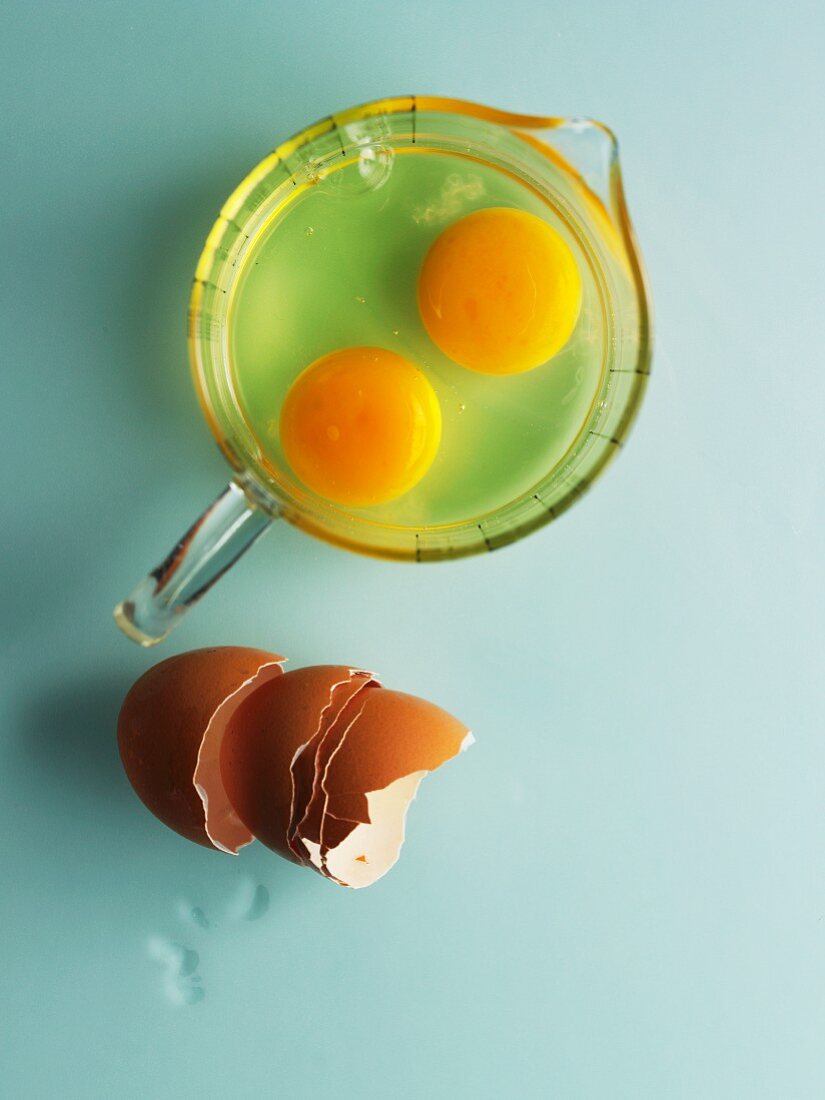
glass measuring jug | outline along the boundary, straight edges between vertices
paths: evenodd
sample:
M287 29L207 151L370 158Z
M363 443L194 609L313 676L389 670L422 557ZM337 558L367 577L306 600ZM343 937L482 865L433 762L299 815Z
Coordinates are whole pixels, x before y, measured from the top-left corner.
M194 279L189 316L189 348L195 384L204 414L235 475L229 485L156 568L114 610L119 627L134 640L148 646L164 638L185 612L279 516L336 545L384 557L423 563L498 549L555 519L584 494L623 443L650 373L651 335L644 276L623 196L615 138L599 122L520 116L455 100L408 96L374 102L326 118L280 146L259 164L228 199L206 242ZM568 346L548 363L515 378L481 376L450 362L429 340L417 314L415 283L422 258L444 227L467 214L490 207L523 209L546 221L566 240L583 280L582 310ZM311 361L344 345L368 345L392 349L422 367L438 392L444 423L438 461L419 486L386 508L341 506L312 492L294 476L281 447L278 413L288 387Z

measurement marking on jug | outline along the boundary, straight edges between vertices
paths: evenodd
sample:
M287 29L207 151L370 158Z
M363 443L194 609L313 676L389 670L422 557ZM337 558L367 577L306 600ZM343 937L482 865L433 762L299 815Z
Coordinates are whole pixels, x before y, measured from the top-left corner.
M417 532L415 535L416 548L415 551L415 558L416 562L420 562L421 560L420 540L420 536Z
M638 368L629 369L613 368L609 368L609 373L635 374L647 377L651 374L650 370Z
M411 108L412 130L412 144L416 144L417 107L416 98L413 94L411 97Z
M333 116L329 116L330 121L336 133L341 149L341 154L344 159L346 156L346 152L341 131Z
M481 524L478 524L477 527L481 534L484 541L486 547L488 551L492 552L494 548L490 540L484 531Z
M280 163L284 170L288 178L294 187L298 186L297 185L296 181L285 160L281 160Z
M243 228L235 219L222 216L224 221L230 226L237 230L246 240L249 240L249 235L243 231Z
M589 434L598 438L600 438L610 442L621 449L622 442L614 436L605 435L590 429Z
M567 482L572 486L570 491L572 495L577 496L582 495L591 483L586 479L582 478L577 483Z
M537 494L533 494L533 499L537 501L549 514L552 518L556 518L556 512L554 506L548 506Z

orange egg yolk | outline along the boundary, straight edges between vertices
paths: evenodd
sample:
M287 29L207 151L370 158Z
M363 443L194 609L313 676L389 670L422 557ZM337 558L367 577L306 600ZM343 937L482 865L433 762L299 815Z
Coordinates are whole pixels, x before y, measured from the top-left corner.
M426 473L437 452L441 434L441 412L437 396L424 374L399 354L377 347L342 348L317 360L301 373L288 392L280 417L280 436L285 455L294 472L308 488L335 503L352 506L369 506L392 500L409 491Z
M445 355L466 368L489 374L512 374L530 370L546 362L568 342L578 319L582 296L581 276L570 248L559 233L539 217L518 209L490 208L472 213L447 228L433 243L423 263L418 283L418 300L422 321L431 338Z

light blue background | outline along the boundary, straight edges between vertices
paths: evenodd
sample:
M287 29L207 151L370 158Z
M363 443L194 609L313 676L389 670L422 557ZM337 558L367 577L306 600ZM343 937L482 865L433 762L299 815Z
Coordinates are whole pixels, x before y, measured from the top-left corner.
M825 1095L825 747L823 743L823 286L822 3L488 2L347 3L5 2L0 37L3 435L2 722L0 726L1 980L0 1093L11 1098L408 1098L819 1097ZM187 375L184 321L192 269L219 204L255 161L302 124L352 103L409 90L455 95L521 111L597 116L619 133L630 203L654 287L659 342L649 394L628 449L585 501L551 528L500 554L447 566L397 567L339 553L283 526L252 551L160 652L145 654L116 633L109 611L224 482L228 473L198 413ZM390 685L431 697L472 724L479 744L424 785L399 866L374 889L351 894L253 849L235 861L187 845L144 813L120 772L113 731L123 691L157 657L213 643L256 644L288 653L296 664L342 660L377 668ZM199 954L195 972L175 979L153 954L173 942ZM270 909L253 922L245 917L255 887L270 891Z

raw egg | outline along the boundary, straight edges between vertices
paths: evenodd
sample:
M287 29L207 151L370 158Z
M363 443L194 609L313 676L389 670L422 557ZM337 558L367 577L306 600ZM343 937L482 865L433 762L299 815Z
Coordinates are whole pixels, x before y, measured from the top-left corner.
M334 503L358 507L374 505L396 499L413 487L426 474L437 452L441 435L441 411L437 396L423 372L400 355L380 347L350 347L333 352L315 361L298 376L285 398L280 419L280 438L287 461L300 480L310 489Z
M543 219L525 211L508 208L489 208L472 213L445 229L430 248L422 265L417 289L421 319L432 340L446 356L467 369L490 374L512 374L528 371L544 363L562 349L572 335L581 309L582 281L573 253L563 237Z
M279 854L341 885L358 888L373 884L396 863L404 838L407 811L423 778L473 742L467 728L442 709L419 698L384 689L371 672L344 666L316 666L282 673L280 657L255 650L228 647L184 653L150 669L127 694L118 722L119 745L126 773L142 800L163 822L190 839L234 854L255 837Z

